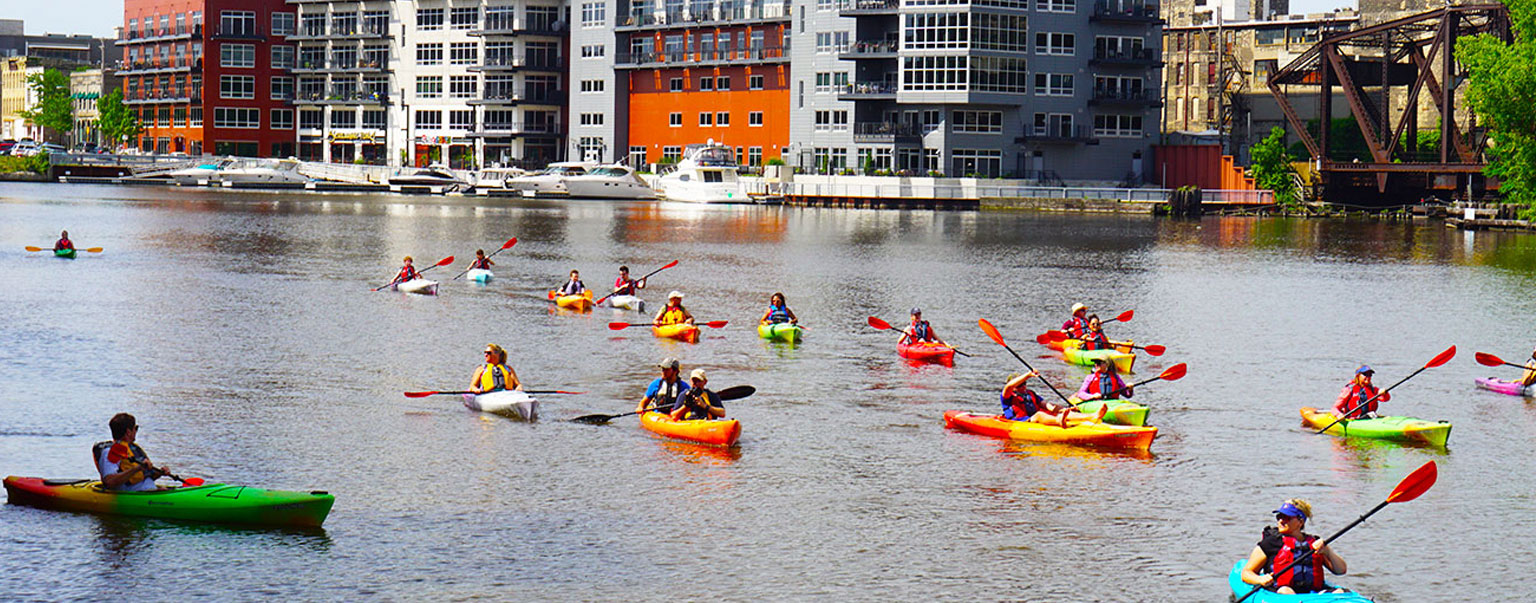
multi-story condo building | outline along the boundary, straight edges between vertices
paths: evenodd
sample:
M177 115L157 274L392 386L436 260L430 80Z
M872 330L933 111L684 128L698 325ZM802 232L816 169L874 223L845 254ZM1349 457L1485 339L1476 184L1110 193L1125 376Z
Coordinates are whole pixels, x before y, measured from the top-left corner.
M399 23L390 0L338 3L288 0L296 14L295 31L287 38L292 44L282 58L289 72L277 77L272 88L273 97L293 101L295 117L288 126L296 128L297 156L304 160L349 163L358 161L381 165L392 162L391 148L405 149L403 135L391 131L390 100L399 101L398 86L391 77L399 51ZM397 113L394 123L404 123Z
M74 128L69 137L71 145L90 145L103 146L110 149L116 146L119 141L105 140L99 128L98 100L110 91L121 89L121 81L114 71L101 69L87 69L74 71L69 74L74 122Z
M1140 181L1158 119L1161 24L1157 5L1133 0L827 0L803 0L797 4L791 130L795 144L789 162L804 169L823 172L889 170L899 173L1022 177L1048 181Z
M632 0L620 3L614 66L619 72L617 94L626 98L613 104L625 121L615 133L615 144L626 146L626 155L632 165L678 160L685 145L711 140L735 148L738 162L755 167L780 156L790 137L790 4L782 0ZM585 138L587 124L605 125L606 116L583 101L573 130ZM603 1L582 3L582 26L606 21ZM584 87L600 69L595 61L590 69L583 67L578 79ZM580 47L583 55L601 50L594 43Z
M122 70L125 104L136 110L143 130L137 145L144 151L202 153L250 156L286 156L294 154L293 109L277 88L283 84L292 47L284 38L294 30L295 16L282 0L125 0L123 37L117 43L124 48Z
M43 137L44 131L20 114L37 104L37 96L27 81L29 76L42 73L46 67L29 63L28 56L7 57L0 64L0 137L13 140L26 138L39 139Z

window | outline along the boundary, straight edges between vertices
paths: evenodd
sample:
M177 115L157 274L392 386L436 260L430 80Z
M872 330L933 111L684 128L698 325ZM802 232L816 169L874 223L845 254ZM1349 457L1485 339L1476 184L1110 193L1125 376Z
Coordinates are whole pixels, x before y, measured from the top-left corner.
M709 76L699 78L698 90L703 91L712 91L714 87L714 78Z
M294 46L271 46L271 66L275 69L290 69L295 66L296 52Z
M985 13L976 13L972 14L971 42L972 48L984 50L993 50L1024 53L1028 52L1027 18L1023 16Z
M531 30L546 31L552 31L557 29L557 23L561 20L560 16L561 8L556 6L527 6L525 10L527 28ZM563 26L558 28L563 29Z
M641 166L645 164L647 159L647 147L643 145L631 145L629 148L628 158L629 158L628 164L632 166Z
M444 23L444 9L440 8L427 9L423 8L417 8L417 26L418 30L426 31L431 30L442 30Z
M338 12L333 13L331 23L331 31L333 35L355 35L357 32L357 16L355 12Z
M717 127L728 127L730 124L730 117L729 112L717 112L715 115L715 123Z
M296 18L295 13L275 12L271 14L272 23L271 27L273 35L287 36L295 34L296 29ZM183 15L178 15L178 30L181 30ZM290 114L289 128L293 127Z
M416 93L418 97L425 98L441 98L443 91L442 76L416 76Z
M1142 115L1094 115L1094 134L1103 137L1142 137Z
M368 10L363 12L363 33L367 34L378 35L384 34L388 32L389 17L389 10Z
M1001 175L1001 168L1002 152L998 150L954 149L952 153L952 176L971 175L982 177L996 177Z
M1034 78L1034 94L1041 96L1073 96L1074 78L1073 74L1035 73Z
M958 110L953 112L951 127L954 133L980 133L993 134L1002 132L1003 116L1002 112L994 111L964 111Z
M294 78L290 77L275 76L270 79L270 98L273 100L292 100L294 97Z
M597 44L593 45L582 45L580 49L581 53L581 58L585 59L594 58L601 58L605 56L606 52L606 46L602 44Z
M762 90L764 83L764 76L760 75L751 75L749 78L749 90Z
M457 65L470 65L478 63L478 46L476 42L455 42L450 45L450 64Z
M455 30L468 30L475 29L479 24L480 18L479 7L456 7L451 10L450 21L451 28Z
M668 162L675 163L681 160L682 156L682 146L663 146L662 162Z
M316 130L323 129L324 124L323 119L324 115L321 110L316 109L314 110L299 110L298 113L300 129Z
M255 95L255 77L249 76L220 75L220 99L253 99Z
M599 80L582 80L580 83L580 89L582 93L600 93L605 91L605 80L597 79Z
M606 2L590 2L581 4L581 23L584 28L602 27L606 25Z
M669 81L669 92L678 92L683 91L683 78L671 78Z
M747 165L754 167L758 167L762 165L762 155L763 151L762 147L749 147L747 150Z
M715 86L716 90L723 91L727 91L731 89L731 78L728 76L720 76L716 78Z
M253 129L260 128L260 109L252 108L241 108L215 107L214 112L214 128L234 128Z
M1070 13L1075 12L1075 0L1036 0L1035 5L1036 10L1042 12L1047 12Z
M456 75L449 78L449 94L451 98L475 98L478 93L478 81L477 76L472 75L460 76Z
M579 117L579 122L581 126L603 126L605 119L605 114L598 112L600 113L581 113Z
M449 128L456 130L473 130L475 126L475 112L472 110L454 110L449 112Z
M355 111L337 108L332 110L330 126L334 129L355 129L357 115Z
M903 57L902 90L910 91L965 90L968 86L969 68L968 57L960 56L917 56L915 57Z
M422 43L416 45L416 65L441 65L443 61L443 44L439 43Z
M219 33L228 36L252 36L256 34L255 13L251 11L221 11ZM259 115L255 118L259 121Z
M763 113L758 111L749 112L749 126L754 127L758 127L763 126Z
M964 49L969 47L971 13L941 12L943 13L915 13L903 15L904 46L908 49Z
M278 129L285 130L294 128L294 111L291 109L272 109L270 112L270 127L273 129Z
M678 112L673 112L669 114L669 127L682 127L682 113Z
M701 127L711 127L713 124L713 118L714 114L710 112L700 112L698 115L698 125Z
M1063 33L1037 32L1035 36L1035 53L1042 55L1070 56L1074 55L1075 34Z
M1024 59L997 57L972 57L970 63L970 79L972 89L980 91L1023 94L1028 92L1027 70Z
M385 67L389 60L389 50L388 46L376 45L363 46L361 67L377 69Z
M387 115L386 111L380 110L364 110L362 113L362 120L361 125L363 129L367 129L382 130L386 128L387 120Z
M850 32L846 31L836 32L817 32L816 37L816 54L827 54L845 51L850 47ZM763 45L758 37L753 40L758 42L749 47L759 48Z
M814 116L814 130L819 132L832 131L846 131L848 128L848 120L847 111L843 110L816 110Z
M225 43L220 46L221 53L220 66L231 68L255 68L255 45L249 44L233 44Z
M1256 45L1278 45L1284 42L1285 37L1283 29L1258 29L1254 31Z
M417 110L415 117L415 127L425 129L441 129L442 125L442 112L439 110Z

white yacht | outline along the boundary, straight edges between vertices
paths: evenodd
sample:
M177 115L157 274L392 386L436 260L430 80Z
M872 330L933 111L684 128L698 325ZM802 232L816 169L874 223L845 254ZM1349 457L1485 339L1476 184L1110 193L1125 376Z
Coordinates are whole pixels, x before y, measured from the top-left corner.
M690 144L685 147L683 157L674 170L657 179L657 188L661 196L671 201L702 203L718 203L751 202L750 198L741 189L737 169L737 163L730 147L716 143L711 139L704 144Z
M564 183L570 197L577 198L641 200L655 199L657 195L655 191L629 167L618 164L597 165L585 174L566 177Z
M509 179L505 181L506 188L521 191L524 196L534 197L539 196L564 196L569 195L566 184L568 178L584 175L591 169L595 168L597 164L590 162L556 162L548 165L544 170L523 176Z
M225 158L213 163L205 164L173 171L168 174L171 179L181 185L215 185L291 183L303 183L309 179L298 172L299 162L293 159L273 160L254 158L245 159L237 158Z
M179 185L203 185L216 181L216 176L220 171L234 165L234 159L227 158L211 163L200 164L196 166L175 170L165 174Z
M475 187L483 191L508 189L508 181L526 175L527 171L513 167L495 167L493 168L484 168L476 172Z

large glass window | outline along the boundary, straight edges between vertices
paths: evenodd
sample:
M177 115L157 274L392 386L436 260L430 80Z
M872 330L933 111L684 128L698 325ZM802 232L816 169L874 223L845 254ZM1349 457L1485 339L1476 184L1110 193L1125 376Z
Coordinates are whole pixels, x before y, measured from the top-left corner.
M443 91L443 81L442 76L416 76L416 93L419 98L438 98L442 97Z
M443 8L417 8L417 28L422 31L437 30L443 29L445 16Z
M221 57L220 66L232 68L255 68L255 45L249 44L235 44L225 43L220 45Z
M214 128L240 128L251 129L260 128L260 109L249 108L215 107L214 112Z
M256 16L254 11L221 11L219 33L228 36L256 36ZM259 123L259 114L256 119Z
M450 17L450 25L452 29L459 30L468 30L475 29L479 24L480 16L479 7L473 6L468 7L453 7Z

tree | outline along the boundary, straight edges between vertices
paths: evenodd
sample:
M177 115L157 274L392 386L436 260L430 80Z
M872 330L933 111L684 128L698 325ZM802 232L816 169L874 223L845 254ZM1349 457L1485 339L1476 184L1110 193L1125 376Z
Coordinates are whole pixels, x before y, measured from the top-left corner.
M26 81L37 99L37 104L18 113L24 118L45 129L45 138L56 138L73 130L74 126L72 101L70 95L68 75L52 68L26 76Z
M142 131L136 115L123 104L123 95L121 89L114 89L97 100L99 127L104 139L104 145L110 148L114 148L128 140L136 139Z
M1293 171L1290 165L1292 157L1285 144L1285 131L1277 125L1259 144L1254 146L1251 152L1252 162L1250 169L1258 188L1272 190L1278 203L1289 204L1296 202L1295 186L1292 177Z
M1467 69L1469 83L1466 94L1467 104L1477 116L1480 124L1488 129L1491 146L1486 150L1489 162L1483 173L1501 180L1500 190L1508 201L1525 205L1520 215L1528 219L1536 219L1536 0L1503 0L1510 12L1513 41L1508 44L1489 34L1463 38L1457 44L1456 57Z

